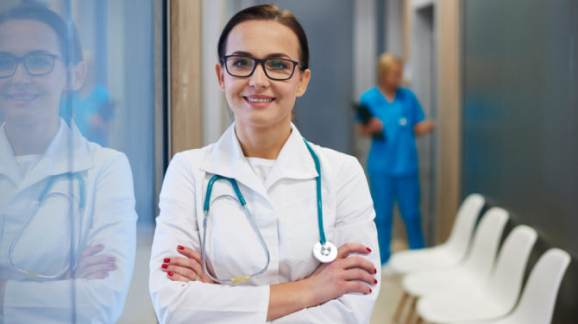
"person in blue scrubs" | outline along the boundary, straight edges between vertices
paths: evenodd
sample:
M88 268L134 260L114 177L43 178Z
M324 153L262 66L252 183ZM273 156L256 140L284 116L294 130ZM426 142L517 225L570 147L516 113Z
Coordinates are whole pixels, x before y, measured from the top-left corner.
M420 104L413 92L400 86L402 81L403 64L401 60L391 54L385 53L380 56L377 66L378 72L378 85L366 91L361 97L360 101L361 105L366 107L372 117L364 123L359 123L359 131L362 136L372 137L372 143L368 158L367 167L370 180L370 187L374 202L382 265L387 264L390 256L390 245L392 228L394 203L397 201L406 229L410 249L417 249L425 247L421 226L421 217L419 207L420 194L417 152L414 137L430 133L434 127L434 123L430 120L426 120Z

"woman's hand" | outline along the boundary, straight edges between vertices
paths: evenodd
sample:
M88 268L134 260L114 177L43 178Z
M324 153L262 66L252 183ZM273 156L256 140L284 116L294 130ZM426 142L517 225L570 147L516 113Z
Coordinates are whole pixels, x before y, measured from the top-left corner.
M344 243L338 250L338 256L334 262L321 264L310 277L306 279L313 305L318 305L334 299L338 298L347 293L356 292L364 294L369 294L373 290L367 285L373 285L377 284L377 280L372 276L378 272L372 262L361 256L350 256L350 254L355 253L367 255L372 251L362 244L354 243Z
M414 132L416 136L420 136L428 134L433 131L435 127L435 123L431 120L426 120L416 124L414 127Z
M173 281L180 281L184 282L195 281L200 281L206 283L214 283L206 274L202 266L202 258L201 254L189 248L179 245L176 250L186 257L177 257L165 258L161 270L167 273L167 276Z
M66 278L69 279L73 278L75 279L79 278L86 279L103 279L107 277L111 271L116 269L115 257L108 255L95 255L104 250L104 244L97 244L85 250L82 254L77 268L73 273L69 273Z
M362 136L370 136L374 134L378 134L381 133L384 127L383 122L379 119L375 117L372 117L367 124L359 124L359 129L361 137Z

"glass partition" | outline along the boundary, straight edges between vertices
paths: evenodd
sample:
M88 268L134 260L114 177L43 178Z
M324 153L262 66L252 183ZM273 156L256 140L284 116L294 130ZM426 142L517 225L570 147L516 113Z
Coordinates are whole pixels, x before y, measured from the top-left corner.
M162 8L162 1L122 0L45 0L29 1L3 0L0 7L0 221L0 323L111 323L127 319L138 322L154 322L155 318L148 293L148 259L158 192L156 176L163 167L155 155L162 151L158 123L162 123L163 94L157 82L162 82L162 58L155 54L155 44L162 35L163 19L155 19L155 8Z

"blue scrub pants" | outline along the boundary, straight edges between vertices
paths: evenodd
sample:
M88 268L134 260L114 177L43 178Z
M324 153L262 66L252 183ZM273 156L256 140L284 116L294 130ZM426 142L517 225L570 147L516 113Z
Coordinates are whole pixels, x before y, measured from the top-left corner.
M418 176L395 177L384 175L370 175L370 187L376 213L375 221L377 229L382 265L388 262L391 253L390 248L391 237L393 218L393 211L394 203L397 201L407 232L408 241L410 249L418 249L424 247L424 241L421 226L421 217L419 208L420 192Z

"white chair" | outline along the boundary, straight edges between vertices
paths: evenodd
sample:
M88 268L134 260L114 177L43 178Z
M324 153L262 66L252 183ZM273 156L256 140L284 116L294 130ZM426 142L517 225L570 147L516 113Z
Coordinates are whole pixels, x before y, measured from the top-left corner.
M484 197L478 194L470 194L464 201L459 208L450 236L445 243L434 247L417 250L407 250L393 253L388 263L394 273L405 274L414 271L429 269L440 268L457 265L464 258L470 242L478 216L485 203Z
M456 324L542 324L550 324L554 309L556 299L563 276L571 260L570 256L567 252L553 247L542 255L532 270L519 302L514 311L504 318L490 321L478 322L456 322Z
M465 260L457 266L451 268L417 272L408 274L403 278L402 285L405 292L411 299L411 305L410 310L406 318L406 323L410 323L414 316L416 303L418 298L424 295L442 291L457 291L467 289L473 289L478 287L487 280L491 272L497 252L500 240L506 223L509 217L508 212L501 208L493 207L484 214L474 235L472 245Z
M403 275L415 271L431 270L436 269L455 266L464 259L470 243L479 214L485 204L485 198L478 194L470 194L461 205L456 216L449 238L442 244L434 247L417 250L407 250L394 253L390 258L388 265L394 273ZM398 322L409 295L405 291L398 303L396 310L392 319L394 323Z
M492 319L503 317L513 309L519 297L524 274L528 259L537 238L536 230L524 225L519 225L508 236L502 247L494 269L488 280L481 288L466 291L454 292L443 292L428 294L419 299L417 306L418 316L428 323L449 323L459 321L474 321Z

